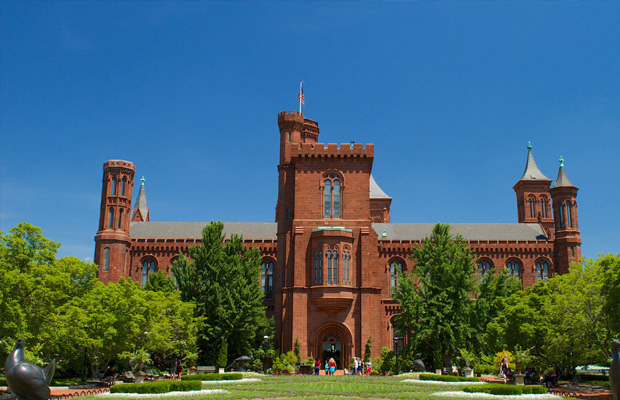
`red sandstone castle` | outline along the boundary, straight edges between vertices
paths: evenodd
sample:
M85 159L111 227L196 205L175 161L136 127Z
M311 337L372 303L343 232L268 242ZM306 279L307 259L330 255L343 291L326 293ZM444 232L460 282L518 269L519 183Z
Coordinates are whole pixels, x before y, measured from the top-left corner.
M295 338L300 339L302 356L323 360L327 357L336 357L339 366L348 364L352 356L362 356L364 345L370 336L373 341L373 356L377 355L381 346L392 347L392 319L398 305L391 297L396 281L397 265L409 270L413 263L407 258L413 246L430 233L433 223L390 223L391 199L376 183L371 174L374 156L374 144L320 144L318 123L297 112L283 112L278 115L280 138L279 182L274 223L225 223L226 234L242 234L248 247L259 247L263 256L261 282L268 314L275 316L278 348L285 351L292 349ZM580 259L580 242L576 202L577 188L567 179L561 158L558 175L554 184L537 168L529 144L524 174L514 187L517 199L518 223L469 223L451 224L452 232L463 235L477 256L477 273L484 274L492 268L506 269L527 287L556 273L565 273L570 263ZM112 160L104 163L103 184L99 228L95 238L95 261L99 266L99 279L104 282L118 281L120 277L130 277L145 284L150 273L161 270L171 275L171 266L181 250L186 255L190 246L199 242L205 222L150 222L143 180L132 212L135 165L128 161Z

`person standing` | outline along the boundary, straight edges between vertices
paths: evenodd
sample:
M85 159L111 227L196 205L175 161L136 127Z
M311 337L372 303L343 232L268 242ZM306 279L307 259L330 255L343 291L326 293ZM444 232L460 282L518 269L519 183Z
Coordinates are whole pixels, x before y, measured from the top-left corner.
M325 371L325 375L328 376L329 374L329 362L327 359L325 362L325 367L324 365Z
M508 357L506 353L500 365L500 372L503 377L504 381L504 383L507 383L508 369Z
M182 365L180 359L177 359L176 366L176 375L179 380L181 379L182 369Z
M314 364L314 373L315 375L319 375L319 371L320 371L321 364L320 360L317 359Z
M336 365L336 363L334 359L332 358L330 358L329 363L329 375L335 375Z

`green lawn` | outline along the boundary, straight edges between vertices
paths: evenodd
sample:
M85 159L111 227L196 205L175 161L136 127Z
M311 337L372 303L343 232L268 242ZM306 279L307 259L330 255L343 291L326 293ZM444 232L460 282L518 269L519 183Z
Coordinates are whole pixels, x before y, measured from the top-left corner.
M373 399L413 399L428 400L430 394L443 391L457 391L459 387L444 383L408 383L402 382L403 378L391 377L338 376L334 377L316 376L269 376L260 378L261 382L212 383L203 385L203 389L224 389L230 393L216 393L204 395L190 395L181 398L192 399L279 399L277 400L308 398L315 400ZM441 400L441 396L431 398ZM180 399L179 395L173 398Z

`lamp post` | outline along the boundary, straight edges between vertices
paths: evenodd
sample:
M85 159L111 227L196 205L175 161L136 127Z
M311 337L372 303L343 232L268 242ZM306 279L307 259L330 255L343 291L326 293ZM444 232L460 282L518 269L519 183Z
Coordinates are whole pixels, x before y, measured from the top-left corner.
M399 373L398 362L398 358L399 348L398 350L399 337L395 337L393 338L394 342L394 350L396 357L396 369L395 373L397 374Z
M266 375L267 365L267 347L269 338L270 337L266 335L263 337L264 341L264 351L265 353L263 365L264 372Z

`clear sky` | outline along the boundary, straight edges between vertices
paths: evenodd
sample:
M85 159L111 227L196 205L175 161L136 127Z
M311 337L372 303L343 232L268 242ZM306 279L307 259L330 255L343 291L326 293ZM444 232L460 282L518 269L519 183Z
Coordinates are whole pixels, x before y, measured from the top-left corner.
M523 174L529 140L539 169L555 181L561 154L569 180L580 188L577 199L583 256L620 252L620 184L618 168L620 144L620 2L359 2L39 1L1 1L0 6L0 228L5 231L23 221L42 227L46 237L63 243L58 256L72 255L92 261L99 216L103 162L114 158L132 161L136 166L136 183L144 175L151 221L274 221L279 150L277 112L298 109L299 78L306 82L304 116L319 122L321 143L375 143L374 178L392 199L391 222L517 222L516 198L512 187Z

